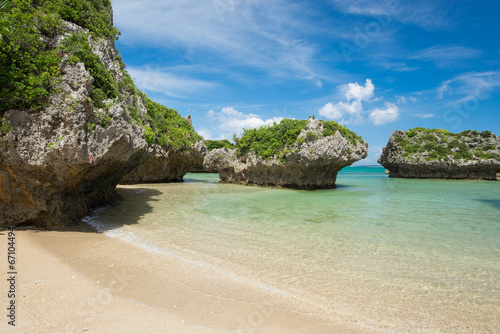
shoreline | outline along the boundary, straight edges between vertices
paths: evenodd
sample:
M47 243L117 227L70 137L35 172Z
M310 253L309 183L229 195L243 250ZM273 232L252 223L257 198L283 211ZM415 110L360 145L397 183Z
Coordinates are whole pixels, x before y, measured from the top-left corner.
M62 231L16 230L18 278L17 312L16 327L8 326L5 319L0 326L5 333L16 332L59 333L68 332L108 333L119 332L222 333L369 333L375 330L355 324L342 323L330 315L324 314L291 297L258 288L247 283L227 277L208 268L204 268L160 254L153 254L123 241L98 233L85 223L77 227ZM2 246L0 256L6 256L7 235L3 233L0 237ZM7 291L6 280L0 287L3 291ZM0 300L7 306L8 300L4 295Z

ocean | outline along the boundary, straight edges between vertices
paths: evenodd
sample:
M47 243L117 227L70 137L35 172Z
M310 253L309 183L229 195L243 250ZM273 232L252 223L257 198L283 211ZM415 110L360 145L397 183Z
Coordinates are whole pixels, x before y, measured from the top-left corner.
M109 236L117 238L152 252L216 270L221 273L264 289L288 296L346 322L357 323L385 332L465 332L492 333L500 331L500 182L489 181L394 179L385 175L383 167L346 167L338 174L337 189L310 191L218 184L218 174L187 174L183 183L156 184L121 186L118 191L123 199L112 206L98 210L85 220Z

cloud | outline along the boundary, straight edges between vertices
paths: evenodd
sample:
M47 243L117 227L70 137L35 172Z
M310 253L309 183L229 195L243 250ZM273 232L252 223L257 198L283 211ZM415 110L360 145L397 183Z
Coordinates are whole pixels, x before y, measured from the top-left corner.
M415 71L419 69L418 67L412 67L408 65L403 61L379 60L381 59L374 58L372 62L375 66L382 66L387 69L392 71L399 72L404 72Z
M448 68L454 65L461 65L466 60L479 58L484 53L480 50L461 46L441 46L437 45L417 52L407 58L412 59L433 62L439 67L444 68Z
M449 86L447 85L452 81L448 81L444 83L439 87L437 89L437 95L438 99L442 99L443 98L445 93L449 90Z
M386 102L385 105L385 109L381 109L377 108L370 112L369 117L373 124L378 125L393 122L397 120L399 116L399 110L397 106L395 104Z
M356 81L356 83L349 83L348 85L348 89L345 95L346 95L347 100L355 99L357 101L369 101L373 96L375 87L370 79L366 79L365 85L363 86L359 85Z
M491 97L492 94L495 89L500 86L500 71L490 71L486 72L471 72L460 75L448 80L444 81L436 90L438 98L442 99L446 97L453 100L449 103L453 105L464 103L471 100L485 100Z
M205 139L213 139L212 135L212 131L205 129L199 129L201 130L197 130L197 133Z
M359 122L359 116L362 114L363 108L361 101L358 100L350 102L345 103L341 101L334 105L332 103L328 103L319 109L319 114L327 118L339 121L345 116L349 115L356 118ZM351 122L355 121L352 118Z
M426 114L420 113L419 114L415 114L414 116L422 119L427 119L435 117L435 115L431 113Z
M220 68L239 67L244 66L263 71L273 76L282 76L310 80L317 83L318 78L330 80L318 66L317 57L319 51L317 45L304 36L304 31L313 34L321 29L307 14L311 10L308 6L297 3L293 5L284 0L269 1L213 0L209 1L189 0L170 0L166 2L147 0L142 1L122 0L113 2L115 25L122 30L121 43L137 46L150 46L183 55L193 62L216 64L223 60Z
M352 0L348 1L342 0L331 0L337 9L349 14L373 17L383 17L387 21L398 21L403 23L416 25L430 30L446 28L449 24L446 20L446 8L439 8L435 2L429 1L407 2L388 0L375 1L369 0Z
M363 87L357 83L351 83L344 85L342 89L344 89L346 101L340 101L335 104L330 102L326 104L318 110L320 115L329 119L340 121L342 123L360 124L364 122L362 101L369 102L375 101L379 99L373 99L375 86L370 79L366 79L365 85Z
M419 100L417 98L410 96L411 97L400 96L396 96L398 99L397 104L402 104L415 103Z
M215 83L191 78L178 76L168 72L164 69L158 67L154 68L150 66L146 66L144 67L127 67L127 71L134 80L135 84L141 89L151 92L158 92L168 96L179 98L193 98L193 95L201 95L218 86Z
M275 122L279 123L284 118L276 117L269 119L263 119L259 116L251 113L247 114L241 112L230 106L221 109L220 113L210 109L207 113L207 117L211 120L216 123L216 124L210 134L216 133L220 136L216 137L219 139L225 138L231 140L233 132L239 135L246 129L255 128L266 125L271 125Z
M320 115L330 119L337 120L337 121L343 118L342 112L338 107L337 105L334 105L330 102L319 109L319 113Z

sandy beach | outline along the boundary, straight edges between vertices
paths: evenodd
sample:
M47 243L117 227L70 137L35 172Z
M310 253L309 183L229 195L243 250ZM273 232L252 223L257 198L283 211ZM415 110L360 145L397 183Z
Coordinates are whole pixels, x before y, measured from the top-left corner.
M16 327L8 325L8 319L4 315L0 328L2 333L368 333L372 331L354 324L342 323L333 316L288 297L260 288L202 267L160 254L149 253L119 240L95 232L85 224L76 229L65 231L16 231ZM5 314L9 301L7 294L9 284L6 279L2 279L0 300ZM7 231L2 231L0 255L3 260L7 258ZM8 264L4 260L2 272L7 276Z

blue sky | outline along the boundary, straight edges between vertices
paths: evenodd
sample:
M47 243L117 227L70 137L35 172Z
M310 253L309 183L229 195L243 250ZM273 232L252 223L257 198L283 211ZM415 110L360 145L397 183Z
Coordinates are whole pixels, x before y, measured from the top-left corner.
M195 129L206 139L231 138L243 128L255 127L285 118L305 119L312 114L321 119L338 121L363 137L369 144L370 155L360 164L374 164L393 130L417 127L438 128L459 132L467 129L490 130L500 136L500 1L470 1L334 0L302 1L268 0L187 0L152 1L113 0L114 23L122 32L117 46L135 83L153 99L180 112L184 116L191 115Z

